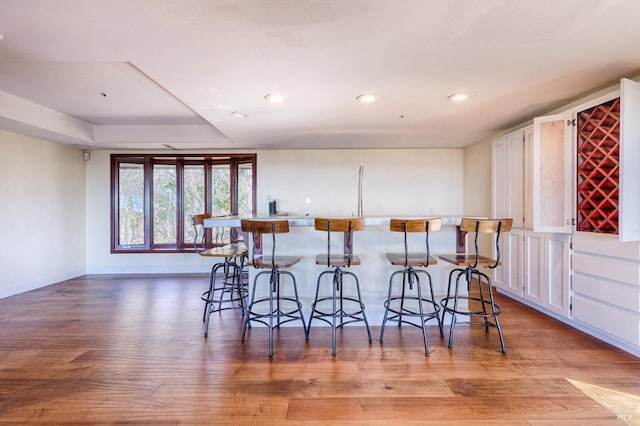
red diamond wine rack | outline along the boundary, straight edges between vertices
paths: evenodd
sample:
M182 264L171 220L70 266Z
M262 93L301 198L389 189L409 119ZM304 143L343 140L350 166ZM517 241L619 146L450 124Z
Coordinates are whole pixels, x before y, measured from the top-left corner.
M578 113L577 122L577 231L610 234L618 234L619 196L619 145L620 123L620 97Z

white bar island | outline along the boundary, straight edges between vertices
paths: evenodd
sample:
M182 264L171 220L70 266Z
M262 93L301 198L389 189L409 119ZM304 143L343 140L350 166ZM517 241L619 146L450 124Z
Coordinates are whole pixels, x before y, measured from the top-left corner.
M383 304L387 296L389 277L397 268L390 265L385 255L388 252L403 252L404 246L403 233L389 231L390 216L365 216L366 230L353 233L353 252L361 258L362 264L350 268L359 278L367 316L372 327L381 325L384 312ZM290 225L289 234L276 234L276 254L300 256L301 261L289 270L295 274L306 320L309 318L311 304L314 300L317 276L327 268L315 264L315 255L327 252L327 233L314 230L314 217L278 214L273 215L231 216L205 219L205 228L222 227L239 228L241 219L272 220L288 220ZM453 253L460 250L457 228L463 216L444 215L431 217L443 217L443 227L441 231L430 233L430 245L431 253L436 259L438 254ZM452 265L441 262L428 268L433 280L433 286L437 301L446 294L448 275ZM424 233L409 234L408 243L409 251L425 251ZM332 233L332 251L338 253L343 251L343 239L340 233ZM271 237L266 237L263 242L263 253L271 253ZM252 287L256 269L249 267L249 282ZM314 321L314 326L323 323ZM403 218L401 215L393 218Z

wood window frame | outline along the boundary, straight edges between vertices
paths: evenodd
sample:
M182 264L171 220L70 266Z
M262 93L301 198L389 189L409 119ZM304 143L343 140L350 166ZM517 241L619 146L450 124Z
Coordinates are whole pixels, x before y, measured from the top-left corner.
M184 241L183 167L187 165L204 165L204 188L205 211L200 213L208 213L212 211L211 182L211 166L218 164L229 164L231 176L230 215L238 215L238 182L237 175L240 164L250 163L252 167L252 191L251 195L253 214L256 208L257 168L257 154L253 153L237 154L220 154L111 154L111 176L110 205L111 212L110 235L111 253L181 253L194 251L193 241ZM121 163L142 164L144 172L144 244L136 246L123 246L119 244L119 167ZM176 181L177 185L176 202L176 244L153 244L153 166L157 164L165 164L176 165ZM209 234L207 241L212 241Z

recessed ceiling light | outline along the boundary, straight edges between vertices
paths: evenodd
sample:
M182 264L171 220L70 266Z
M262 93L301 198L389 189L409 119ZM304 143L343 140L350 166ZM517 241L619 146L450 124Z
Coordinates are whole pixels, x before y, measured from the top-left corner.
M464 91L460 92L455 92L451 94L447 97L447 100L454 102L458 102L467 100L470 96L470 92Z
M377 97L376 95L370 94L361 94L356 97L357 100L362 103L371 103L375 101L376 101Z
M231 111L231 116L235 117L236 118L247 118L247 114L237 111L233 111L232 113Z
M270 93L266 95L265 95L264 99L272 103L280 103L284 101L284 100L283 96L277 93Z

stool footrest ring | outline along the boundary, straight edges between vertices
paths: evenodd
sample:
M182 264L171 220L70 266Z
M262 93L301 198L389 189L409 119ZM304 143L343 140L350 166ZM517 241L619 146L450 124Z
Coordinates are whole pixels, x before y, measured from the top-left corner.
M497 316L501 314L502 310L500 306L494 303L493 306L490 300L485 300L477 297L463 296L458 296L457 299L459 301L463 300L481 303L487 310L474 311L455 309L451 307L447 306L449 301L456 299L453 297L446 297L441 300L441 305L443 310L451 313L476 317L483 317L485 318Z

